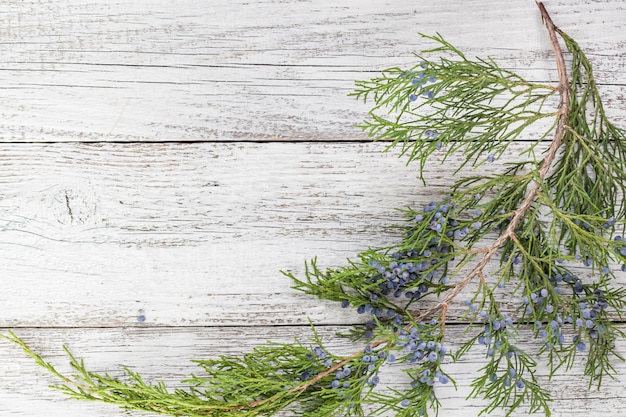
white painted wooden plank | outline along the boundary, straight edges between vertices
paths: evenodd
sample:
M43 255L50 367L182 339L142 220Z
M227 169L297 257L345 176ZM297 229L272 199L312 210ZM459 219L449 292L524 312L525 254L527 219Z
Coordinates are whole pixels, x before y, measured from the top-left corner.
M176 382L193 368L187 359L214 354L245 351L266 338L285 340L306 330L302 327L258 327L264 325L305 324L307 316L320 323L345 324L364 319L336 306L293 292L277 269L287 268L302 272L302 261L316 254L325 265L339 265L365 246L391 243L398 233L388 227L401 219L393 207L421 204L447 191L449 166L427 173L435 188L423 189L400 160L378 154L381 144L301 144L79 145L10 145L0 147L0 267L4 274L0 326L15 328L48 356L61 362L59 345L67 343L100 370L116 372L125 363L153 378ZM251 6L239 1L48 1L0 5L0 141L193 141L197 140L306 141L364 139L353 127L368 108L345 97L355 79L367 78L383 67L412 64L411 52L421 48L415 32L441 33L471 55L491 55L504 65L536 80L555 80L550 48L533 2L484 0L424 2L346 1L260 1ZM557 24L581 42L592 58L612 115L624 125L623 84L626 6L618 0L580 3L571 0L546 2ZM0 416L139 416L103 405L74 403L46 389L47 378L15 349L0 342ZM624 414L624 365L619 378L599 393L587 393L578 367L571 376L559 375L555 382L555 416ZM461 393L443 392L448 415L475 416L478 410L462 400L478 363L449 365L461 372ZM450 311L450 323L459 318L465 307L456 304ZM451 339L458 338L454 324L449 325ZM40 384L30 384L34 374L42 377Z
M340 140L364 139L364 135L351 127L360 121L367 107L345 96L353 89L354 79L367 79L384 67L414 65L413 52L427 47L416 33L440 33L470 55L492 56L504 66L520 72L534 80L554 81L556 76L550 45L533 1L514 0L503 7L499 0L417 2L413 1L351 0L338 4L331 0L250 2L225 0L197 1L142 0L138 1L47 0L39 2L3 3L0 8L3 23L0 33L0 141L57 141ZM547 1L555 22L581 43L593 59L600 84L624 84L626 8L621 0L581 3L575 0ZM623 105L617 93L618 116L623 120Z
M117 326L140 325L136 317L144 314L148 326L306 324L308 316L320 323L352 323L363 319L331 302L323 302L290 289L291 282L279 272L283 268L303 275L303 262L317 255L321 266L340 266L365 248L385 246L397 242L399 231L392 227L403 223L402 215L394 208L419 207L448 193L452 181L448 173L460 162L452 157L443 168L436 163L426 168L427 188L419 183L415 166L408 167L395 153L381 154L383 143L339 144L322 143L206 144L91 145L69 144L15 144L0 146L0 268L8 283L0 294L0 326ZM512 154L480 170L496 172L526 147L525 143L512 144ZM449 310L451 321L467 312L462 299ZM620 270L620 283L626 279Z
M148 382L165 381L170 387L179 386L180 381L192 373L199 373L199 369L189 361L196 359L207 359L223 354L241 355L267 340L287 343L297 337L304 341L309 340L310 331L307 327L281 327L231 328L150 328L80 329L19 329L18 334L22 337L48 361L64 372L71 372L61 347L64 343L93 370L121 377L124 366L141 373ZM153 414L121 411L113 405L76 402L47 387L57 381L34 365L19 348L0 340L0 399L0 416L38 416L45 410L46 417L96 417L149 416ZM607 379L600 391L587 391L587 382L583 375L583 358L579 357L570 373L558 372L550 383L544 368L539 368L538 373L541 382L552 391L554 401L552 405L553 416L600 416L610 412L617 417L626 414L626 380L621 376L617 380ZM445 363L444 368L458 382L458 392L450 385L438 387L438 395L443 404L439 415L452 415L456 417L475 417L478 413L481 401L464 399L471 392L470 384L484 362L484 352L480 347L470 351L462 361L457 363ZM318 331L325 339L329 348L335 353L346 354L363 347L332 336L338 331L346 331L344 327L319 327ZM407 380L398 366L386 366L382 372L380 388L387 386L406 388ZM467 337L458 326L448 326L449 347L456 350L459 342ZM626 372L626 365L622 362L615 363L622 376ZM533 348L522 334L519 341L526 347ZM626 349L626 341L622 340L617 342L621 350ZM504 416L504 412L500 411L489 414L494 417Z

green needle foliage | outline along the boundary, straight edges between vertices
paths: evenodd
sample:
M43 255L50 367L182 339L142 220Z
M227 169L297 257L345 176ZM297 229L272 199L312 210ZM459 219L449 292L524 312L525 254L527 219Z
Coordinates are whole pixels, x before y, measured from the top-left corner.
M549 378L560 368L570 370L579 354L585 358L589 387L600 387L604 378L615 376L614 361L621 358L615 347L616 339L625 335L615 324L626 304L625 290L612 284L619 267L626 272L626 238L622 238L626 216L626 133L607 119L589 62L577 43L553 24L542 4L538 4L554 49L559 80L558 85L536 84L498 66L492 59L468 58L439 35L424 37L437 46L418 55L418 64L411 69L390 68L373 80L358 82L354 97L374 103L369 119L362 126L371 136L401 149L411 163L417 163L423 177L424 167L442 154L444 163L461 155L457 170L480 167L514 152L513 142L529 144L500 174L459 176L448 195L421 208L405 210L406 218L401 241L396 246L364 251L344 268L320 269L314 260L307 264L303 279L287 273L297 290L340 303L369 318L346 335L366 346L349 356L331 354L314 330L310 341L262 346L243 356L197 361L201 372L185 381L187 387L169 390L162 384L149 384L129 369L124 380L91 372L68 351L75 376L64 376L12 333L6 336L62 381L60 389L75 398L108 402L127 408L180 416L271 416L283 410L309 417L384 415L403 417L437 414L437 386L456 383L444 368L450 360L461 361L470 350L483 352L484 364L471 384L470 396L486 399L485 414L502 407L509 416L521 406L525 411L550 415L550 396L537 372L537 357L546 364ZM446 322L450 306L465 300L466 333L453 352L446 346ZM378 387L379 373L396 363L404 370L408 383L404 388ZM520 339L529 336L536 341L536 349L521 349ZM501 288L506 287L514 305L502 302ZM567 67L564 53L572 59Z

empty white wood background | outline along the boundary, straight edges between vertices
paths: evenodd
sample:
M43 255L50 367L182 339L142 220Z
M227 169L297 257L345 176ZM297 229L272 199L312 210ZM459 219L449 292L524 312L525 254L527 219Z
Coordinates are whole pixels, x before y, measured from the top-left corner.
M556 74L551 47L534 0L392 0L259 0L41 0L0 2L0 331L11 329L62 370L69 370L61 346L66 344L94 370L118 375L124 365L142 373L150 380L175 384L196 368L189 360L244 352L268 340L284 341L309 335L307 317L339 352L355 347L331 334L363 319L337 305L294 292L280 269L302 272L304 260L317 255L322 266L339 266L363 248L388 244L398 237L392 226L402 221L395 207L418 206L446 192L454 162L428 168L429 188L418 183L416 170L392 153L387 154L354 126L366 116L367 106L348 97L355 80L369 78L385 67L413 65L412 53L428 46L416 33L439 33L469 55L491 56L500 64L536 81L555 82ZM578 40L591 59L611 116L626 127L626 4L621 0L545 0L556 24ZM111 417L148 415L102 404L75 402L46 387L55 381L4 340L0 344L0 416ZM626 415L626 366L619 364L620 375L598 391L589 391L579 362L570 374L558 374L551 383L554 416ZM484 352L476 349L465 362L447 365L460 387L441 387L442 415L476 416L481 402L464 400ZM452 347L464 327L453 322L464 310L460 302L452 309L448 330ZM383 386L399 376L390 368L382 379ZM626 355L626 341L618 341L619 349ZM488 168L502 168L503 159Z

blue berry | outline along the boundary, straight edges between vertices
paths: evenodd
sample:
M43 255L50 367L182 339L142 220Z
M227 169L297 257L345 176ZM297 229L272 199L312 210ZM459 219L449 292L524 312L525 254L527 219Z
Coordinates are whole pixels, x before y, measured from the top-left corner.
M517 388L521 389L524 388L525 385L523 381L522 380L518 380L516 384Z
M489 155L487 156L487 160L489 163L493 163L495 161L495 157L493 155Z
M430 352L428 356L428 360L431 362L436 362L438 359L438 354L435 352Z
M409 97L410 101L413 102L417 100L417 96L415 94L411 94Z
M439 382L442 384L447 384L449 382L449 378L447 376L443 375L439 377Z
M406 399L404 399L401 401L401 405L402 407L406 407L410 406L411 403L410 400Z
M577 281L574 286L574 288L575 292L580 293L583 291L583 285L581 281Z

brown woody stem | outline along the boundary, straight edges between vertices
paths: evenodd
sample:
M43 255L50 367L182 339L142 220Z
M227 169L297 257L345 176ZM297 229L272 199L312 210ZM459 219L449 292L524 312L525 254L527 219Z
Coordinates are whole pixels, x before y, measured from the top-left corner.
M531 207L536 198L541 186L555 160L567 129L567 117L570 104L571 92L563 53L557 38L557 29L542 2L537 2L538 6L547 29L556 58L559 83L556 89L560 96L560 102L557 112L559 116L554 137L539 168L537 180L533 183L519 207L513 213L513 217L504 232L489 247L479 250L485 254L472 270L435 306L427 311L416 316L414 320L419 321L441 310L442 314L442 322L445 323L448 306L451 301L476 277L482 278L484 268L500 248L510 239L516 239L515 232L525 214ZM302 391L336 370L356 357L360 356L364 352L360 350L327 370L319 374L314 378L306 383L291 391ZM389 342L388 340L379 340L371 346L375 347Z
M484 249L486 253L471 271L434 307L416 316L414 320L419 321L445 308L475 277L482 277L484 268L500 248L510 239L516 240L515 232L525 214L531 207L536 198L541 186L557 156L558 150L561 146L564 136L567 131L567 120L571 97L571 93L564 56L557 35L558 29L554 24L542 2L536 2L548 32L556 60L559 83L556 89L560 96L560 103L556 112L559 116L553 140L538 170L538 177L529 189L524 199L520 205L513 213L513 217L504 232L494 241L492 245Z

